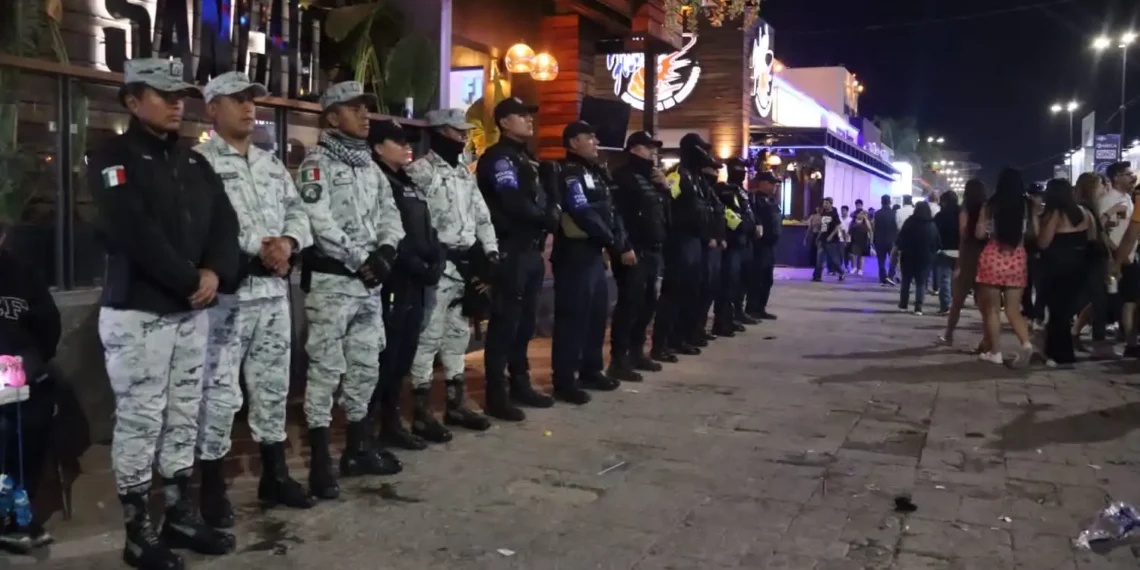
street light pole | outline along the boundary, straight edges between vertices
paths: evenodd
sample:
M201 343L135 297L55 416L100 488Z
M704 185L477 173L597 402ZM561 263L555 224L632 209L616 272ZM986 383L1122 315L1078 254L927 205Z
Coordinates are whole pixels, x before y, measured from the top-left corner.
M1122 53L1121 97L1120 115L1121 115L1120 141L1120 145L1124 144L1126 133L1126 119L1127 101L1126 92L1127 82L1128 48L1131 43L1130 38L1135 38L1130 34L1126 34L1121 45Z

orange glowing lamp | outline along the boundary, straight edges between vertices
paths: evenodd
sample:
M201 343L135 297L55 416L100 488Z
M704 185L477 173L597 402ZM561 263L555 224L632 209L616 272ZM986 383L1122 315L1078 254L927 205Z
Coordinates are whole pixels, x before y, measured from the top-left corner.
M518 43L509 48L504 59L505 65L509 73L529 73L534 70L536 55L531 47L523 43Z
M531 72L531 77L537 81L553 81L557 76L559 70L557 60L551 55L547 53L540 53L535 56L534 61L534 68Z

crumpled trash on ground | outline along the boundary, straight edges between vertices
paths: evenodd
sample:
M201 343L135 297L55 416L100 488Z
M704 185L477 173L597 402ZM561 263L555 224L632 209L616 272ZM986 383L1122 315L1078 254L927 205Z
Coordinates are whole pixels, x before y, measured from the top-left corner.
M1121 502L1113 502L1099 513L1089 527L1082 531L1076 540L1076 546L1085 549L1090 549L1090 544L1100 542L1118 540L1125 538L1135 531L1140 528L1140 512L1132 505Z

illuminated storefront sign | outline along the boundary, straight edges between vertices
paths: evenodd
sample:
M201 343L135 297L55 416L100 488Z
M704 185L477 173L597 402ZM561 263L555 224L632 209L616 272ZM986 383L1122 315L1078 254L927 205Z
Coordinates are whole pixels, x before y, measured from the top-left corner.
M201 84L222 73L233 70L245 71L256 81L266 84L271 94L295 98L311 91L312 70L316 69L319 50L319 24L312 10L301 8L301 0L87 0L94 16L106 15L118 25L99 28L103 39L101 47L93 46L92 61L111 71L122 72L124 62L129 59L157 56L181 59L186 65L185 78ZM192 34L190 29L191 13L198 15L200 30Z
M749 64L752 84L751 93L755 107L760 117L765 118L770 116L773 106L773 94L774 86L773 77L775 58L771 43L771 28L765 23L761 23L758 29L757 36L753 43Z
M813 99L795 89L784 78L776 77L770 82L773 86L773 119L776 124L783 126L813 128L824 128L852 142L858 143L859 131L839 115L826 109Z
M678 51L670 54L658 56L656 80L656 109L661 112L682 103L694 90L701 72L700 66L691 58L685 57L695 44L697 39L696 34L685 34L686 44ZM644 110L645 84L644 54L634 53L608 54L606 62L614 81L614 93L633 108L640 111Z

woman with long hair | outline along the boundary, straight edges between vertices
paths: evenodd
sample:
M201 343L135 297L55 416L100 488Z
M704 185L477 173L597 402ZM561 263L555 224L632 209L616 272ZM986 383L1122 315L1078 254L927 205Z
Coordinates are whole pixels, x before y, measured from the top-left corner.
M963 196L963 204L957 215L959 234L958 257L954 271L950 308L947 315L946 331L938 338L940 343L949 345L953 344L953 336L960 318L960 314L967 298L975 290L978 261L986 241L977 237L976 230L982 209L987 199L985 187L981 180L973 179L966 184ZM989 352L991 348L983 342L979 347L979 353Z
M1109 282L1116 277L1109 275L1110 267L1109 259L1112 248L1112 242L1100 217L1094 215L1092 221L1096 228L1098 242L1089 244L1089 254L1085 271L1088 279L1079 297L1081 307L1072 331L1075 349L1082 352L1086 350L1080 341L1080 334L1091 321L1092 327L1092 339L1095 344L1093 348L1111 352L1111 347L1105 344L1108 319L1108 294ZM1087 172L1078 177L1076 185L1076 197L1079 204L1091 212L1097 212L1097 205L1107 190L1103 177L1095 173Z
M1000 347L1001 315L1004 300L1004 310L1020 345L1011 366L1019 368L1028 366L1034 351L1029 336L1028 326L1020 311L1022 298L1027 282L1027 258L1024 242L1028 214L1024 183L1020 171L1007 168L1001 172L994 195L982 207L974 237L988 240L979 257L976 282L979 287L979 299L984 325L984 344L987 350L979 355L979 359L997 364L1004 362Z
M1054 179L1047 184L1044 195L1045 210L1041 218L1034 218L1036 244L1041 253L1042 284L1046 287L1045 296L1049 318L1046 327L1044 351L1049 366L1075 364L1075 356L1071 325L1077 306L1077 298L1088 279L1085 273L1089 245L1098 241L1096 225L1092 220L1095 216L1077 201L1073 188L1066 179Z

